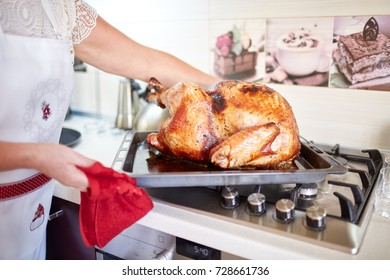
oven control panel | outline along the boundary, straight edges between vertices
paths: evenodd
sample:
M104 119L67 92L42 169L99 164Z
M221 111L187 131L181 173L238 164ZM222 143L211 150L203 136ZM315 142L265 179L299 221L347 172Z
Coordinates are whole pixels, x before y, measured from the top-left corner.
M174 236L137 224L134 224L113 239L102 249L97 249L97 254L96 252L97 259L103 259L107 258L116 259L137 260L170 259L174 259L175 249L175 243L176 241Z
M221 260L221 251L207 246L177 237L176 240L176 252L181 255L190 258L188 259L201 260Z
M140 260L181 260L185 259L206 260L237 259L242 259L241 257L235 256L207 246L184 239L147 227L135 223L112 240L102 249L96 248L96 258L100 260L113 259Z

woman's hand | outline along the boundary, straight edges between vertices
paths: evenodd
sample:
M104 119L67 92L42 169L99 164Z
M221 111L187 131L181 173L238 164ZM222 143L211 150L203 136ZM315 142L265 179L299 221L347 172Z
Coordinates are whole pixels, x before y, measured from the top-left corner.
M74 150L63 145L51 144L40 144L41 146L37 149L42 151L39 155L37 154L35 162L36 164L36 168L46 175L58 181L64 185L73 187L85 192L88 187L88 179L84 172L80 170L77 166L84 167L92 166L95 161L82 155Z
M88 187L88 177L76 166L85 167L89 167L96 161L84 156L70 148L63 145L42 143L18 143L0 142L0 153L1 157L0 162L0 171L10 170L20 168L28 168L35 169L56 180L63 185L73 187L81 191L85 191Z

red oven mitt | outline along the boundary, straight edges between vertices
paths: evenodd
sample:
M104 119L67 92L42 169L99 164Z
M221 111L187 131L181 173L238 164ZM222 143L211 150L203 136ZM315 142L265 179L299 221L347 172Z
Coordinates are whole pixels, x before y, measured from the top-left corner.
M87 192L81 192L81 197L79 215L80 228L82 237L84 242L87 246L94 246L103 247L116 236L121 232L136 222L148 213L153 207L153 203L145 190L137 187L136 180L123 173L119 173L110 168L104 167L101 163L97 162L90 167L86 168L78 167L87 175L89 182L89 187Z

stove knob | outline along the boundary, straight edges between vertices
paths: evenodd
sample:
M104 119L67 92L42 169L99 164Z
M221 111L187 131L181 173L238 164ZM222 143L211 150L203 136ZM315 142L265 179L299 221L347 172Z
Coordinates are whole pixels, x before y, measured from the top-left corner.
M325 225L326 210L325 209L321 207L316 205L311 205L306 211L306 220L307 226L308 226L315 229L320 229L324 227Z
M266 209L265 206L265 200L266 200L264 195L260 193L252 193L247 197L248 207L249 211L254 214L260 214L264 213Z
M293 201L288 199L281 199L277 201L275 205L276 213L276 218L281 221L290 221L294 219L295 213L294 208L295 206Z
M233 187L224 187L222 191L222 205L223 207L228 209L232 209L238 206L240 202L239 198L239 194L237 190Z

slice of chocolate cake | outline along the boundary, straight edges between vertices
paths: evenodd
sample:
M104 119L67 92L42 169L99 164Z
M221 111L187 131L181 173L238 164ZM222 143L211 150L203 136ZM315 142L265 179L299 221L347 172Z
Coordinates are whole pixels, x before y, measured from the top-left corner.
M366 40L363 36L363 31L348 35L341 35L338 42L338 47L334 54L334 58L338 65L339 69L352 84L363 82L373 79L390 75L390 39L381 33L379 33L375 40Z

